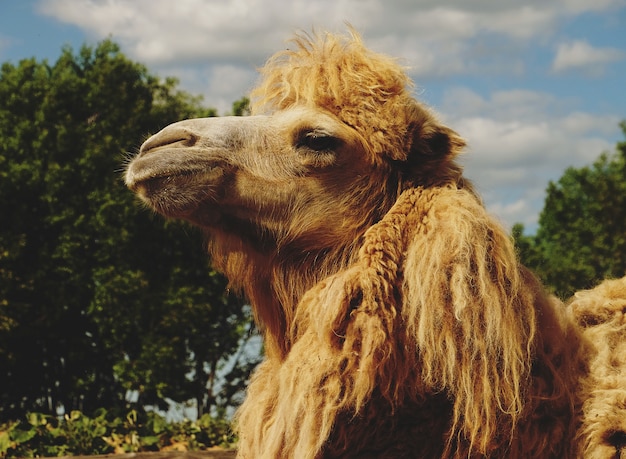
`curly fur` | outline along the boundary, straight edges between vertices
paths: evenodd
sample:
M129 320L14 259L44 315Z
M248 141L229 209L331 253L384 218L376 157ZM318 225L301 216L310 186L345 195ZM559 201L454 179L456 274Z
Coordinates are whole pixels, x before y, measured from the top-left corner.
M510 242L496 223L487 216L471 194L452 187L439 189L408 189L384 219L369 230L355 264L316 285L301 299L291 332L294 345L284 363L266 362L251 385L249 396L239 416L242 437L241 457L315 457L319 451L326 451L325 457L420 457L491 455L495 457L564 457L572 427L571 378L563 380L572 363L564 348L568 340L576 339L574 331L559 323L552 305L543 298L533 278L518 268ZM411 427L402 445L393 433L389 438L360 438L354 434L371 422L368 404L378 407L384 405L394 423L401 425L414 414L403 412L407 405L418 411L427 405L428 410L419 414L421 425ZM337 425L337 417L349 412L350 423ZM536 338L538 325L542 332L559 337ZM324 444L331 435L341 441L335 444ZM531 361L539 356L543 359L531 368ZM558 370L551 362L562 361ZM451 233L450 228L467 228ZM383 426L391 419L379 419ZM438 399L434 407L430 397Z
M441 128L430 113L409 108L415 105L407 92L407 78L396 62L366 50L356 36L348 43L329 35L319 43L296 39L297 49L276 54L262 70L264 80L256 91L256 110L284 110L294 105L311 105L327 109L366 138L367 150L377 162L384 157L405 162L413 150L419 150L419 174L412 174L412 182L421 186L406 190L382 220L367 231L357 260L309 290L297 306L288 339L294 344L284 362L275 369L280 376L261 370L238 417L242 438L241 457L314 457L322 450L327 455L360 457L392 450L393 437L355 443L355 431L363 428L361 416L371 423L366 405L386 403L391 414L411 404L418 411L430 396L438 396L441 400L421 422L439 426L409 440L403 453L410 457L432 438L439 438L443 449L434 448L432 455L467 457L475 454L516 457L563 457L567 452L567 438L571 438L574 403L572 392L575 362L564 346L578 339L574 330L562 323L534 279L518 265L512 244L502 228L489 217L451 160L464 144L453 132ZM255 392L260 386L275 393L269 398ZM430 151L439 142L445 146L445 155ZM338 426L337 418L348 413L352 421ZM420 143L406 149L406 133ZM450 420L441 425L436 418L447 412ZM437 170L424 166L430 153ZM327 444L332 434L340 443ZM257 395L267 403L257 405Z
M569 305L573 317L582 327L584 336L592 346L589 377L583 379L581 386L581 398L584 402L582 407L581 426L577 440L580 445L582 456L589 459L620 458L620 454L626 454L626 277L616 280L607 280L594 289L577 293Z
M489 216L455 160L466 143L411 95L410 81L397 61L366 49L356 32L348 36L295 37L294 48L275 54L261 70L262 80L253 94L253 116L239 119L190 120L172 125L148 140L127 171L127 183L151 206L165 215L186 218L207 230L213 263L249 298L265 340L266 359L255 372L237 419L240 458L474 458L565 458L583 454L594 458L618 456L624 441L624 359L615 353L624 350L623 302L626 279L583 295L568 307L547 295L532 274L519 264L511 239L499 223ZM306 142L319 134L327 144L312 147Z

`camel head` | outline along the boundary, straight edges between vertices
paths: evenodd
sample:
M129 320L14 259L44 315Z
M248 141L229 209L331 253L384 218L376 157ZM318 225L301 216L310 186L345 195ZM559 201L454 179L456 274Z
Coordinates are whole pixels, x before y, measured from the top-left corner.
M368 193L376 166L363 161L364 145L355 130L324 111L296 107L269 115L192 119L172 124L147 140L130 166L126 175L127 184L152 208L165 216L185 219L209 231L236 233L258 251L275 250L295 244L299 250L314 250L336 245L338 239L358 237L360 222L376 217L362 216L361 211L377 214L384 192ZM368 202L366 208L358 207L364 201Z
M165 216L187 220L207 231L213 263L227 275L234 286L240 286L257 303L273 303L267 306L255 305L257 310L268 309L264 323L280 315L278 328L284 328L302 294L316 282L348 264L366 229L382 218L405 188L416 186L434 186L451 181L462 183L460 169L453 160L465 144L456 133L439 123L431 112L411 96L409 79L394 59L368 51L354 32L347 38L328 34L314 39L300 36L294 40L295 48L275 54L261 70L262 80L252 94L252 116L191 119L172 124L148 139L127 169L126 183L147 205Z

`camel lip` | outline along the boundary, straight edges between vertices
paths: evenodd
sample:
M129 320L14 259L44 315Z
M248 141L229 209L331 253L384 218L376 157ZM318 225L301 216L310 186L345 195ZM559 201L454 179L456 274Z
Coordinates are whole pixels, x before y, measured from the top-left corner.
M202 176L204 177L212 175L217 177L223 174L223 167L216 164L209 166L205 164L203 167L195 166L196 167L180 168L173 170L166 169L160 170L140 170L138 171L132 170L132 164L127 173L125 179L126 184L132 191L136 191L146 187L156 190L186 179L192 179L196 176Z
M226 163L213 156L191 150L183 151L175 149L157 148L140 154L129 163L124 177L126 186L134 192L150 182L166 184L167 180L174 181L187 178L193 180L193 176L201 176L205 178L212 175L221 176L226 168Z

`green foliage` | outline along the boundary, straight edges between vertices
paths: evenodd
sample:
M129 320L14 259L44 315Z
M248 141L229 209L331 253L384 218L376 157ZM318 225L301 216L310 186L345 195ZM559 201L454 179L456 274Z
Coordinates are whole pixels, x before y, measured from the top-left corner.
M538 230L535 236L524 236L521 224L514 227L513 233L523 262L530 267L562 298L570 297L576 290L590 288L605 278L622 277L626 272L626 142L619 142L615 154L603 153L591 166L567 169L558 182L549 184L544 208L540 216ZM626 136L626 121L620 124Z
M247 97L243 97L233 103L233 116L249 116L251 111L250 106L250 99Z
M0 70L0 208L0 369L0 420L17 419L29 410L54 415L58 410L92 412L101 407L120 410L151 405L166 409L168 400L197 403L199 413L223 411L235 403L256 360L238 351L250 339L251 311L225 292L226 281L209 268L201 233L180 222L164 222L141 207L122 182L123 163L148 134L182 118L215 115L215 110L202 107L199 99L176 89L176 79L159 80L142 66L127 59L113 42L106 40L94 48L84 46L76 55L67 47L54 65L32 59L3 64ZM215 385L215 373L220 372L227 383Z
M177 422L169 422L157 413L130 411L124 416L117 416L100 408L93 417L88 417L78 411L73 411L60 418L39 413L29 413L23 420L13 421L0 425L0 458L21 457L48 457L103 454L120 454L147 451L177 450L181 451L202 450L216 446L228 448L236 441L227 422L222 420L215 420L207 414L195 421L185 420Z

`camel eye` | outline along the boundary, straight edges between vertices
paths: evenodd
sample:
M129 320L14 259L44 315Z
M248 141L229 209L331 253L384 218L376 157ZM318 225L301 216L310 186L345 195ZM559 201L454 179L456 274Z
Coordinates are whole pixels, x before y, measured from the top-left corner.
M303 132L299 137L297 141L297 147L299 148L303 147L316 152L326 152L335 150L341 145L342 141L338 138L331 135L323 131L314 130L312 131Z

